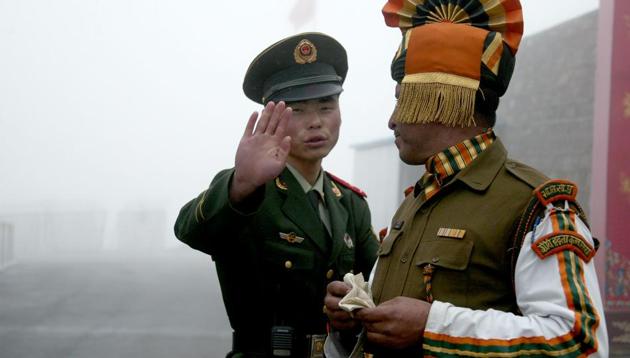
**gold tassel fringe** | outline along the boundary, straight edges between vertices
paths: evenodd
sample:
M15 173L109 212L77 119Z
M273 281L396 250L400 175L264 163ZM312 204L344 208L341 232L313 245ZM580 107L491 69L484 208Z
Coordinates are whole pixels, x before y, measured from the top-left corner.
M439 123L451 127L471 127L476 125L474 120L475 102L475 96L480 81L458 76L441 73L429 73L409 75L403 79L397 105L393 116L397 122L411 124L418 124Z

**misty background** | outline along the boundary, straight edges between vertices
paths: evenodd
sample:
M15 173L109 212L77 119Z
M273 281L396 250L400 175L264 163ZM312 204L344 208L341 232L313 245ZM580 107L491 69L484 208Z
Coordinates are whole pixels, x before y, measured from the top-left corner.
M210 258L181 245L173 236L172 227L180 207L206 188L216 171L233 165L235 151L249 114L261 108L243 95L241 84L249 63L260 51L276 41L299 32L316 31L327 33L341 42L348 52L349 69L341 98L342 124L340 141L324 163L325 169L353 183L354 148L364 142L394 139L386 125L394 103L394 84L389 75L389 64L401 38L398 30L385 26L380 10L385 1L281 0L270 2L251 1L47 0L0 0L0 222L3 235L12 237L12 266L0 272L0 357L27 357L104 356L223 356L228 349L230 334ZM522 0L526 37L598 8L598 0ZM74 341L89 336L93 339L80 346ZM39 342L42 349L26 350Z

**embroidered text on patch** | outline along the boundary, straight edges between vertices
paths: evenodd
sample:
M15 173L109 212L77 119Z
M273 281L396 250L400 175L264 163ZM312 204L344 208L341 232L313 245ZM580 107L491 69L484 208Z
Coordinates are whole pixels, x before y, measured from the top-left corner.
M541 259L543 259L559 252L566 250L571 250L579 256L586 262L589 262L595 254L594 248L578 233L570 231L560 231L542 237L532 244L532 248Z
M536 195L543 205L547 205L550 203L555 202L561 200L566 200L575 201L577 194L577 186L573 183L569 181L565 180L552 180L545 183L539 187L535 189Z

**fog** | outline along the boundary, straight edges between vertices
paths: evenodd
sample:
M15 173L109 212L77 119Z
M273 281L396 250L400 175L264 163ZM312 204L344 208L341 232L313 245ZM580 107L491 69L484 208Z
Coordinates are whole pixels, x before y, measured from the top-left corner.
M124 286L125 271L137 279L135 287L153 287L144 265L127 267L117 257L150 253L181 271L171 278L175 283L192 276L197 296L185 317L194 317L194 305L203 306L207 296L219 322L217 330L227 328L214 275L208 258L183 246L173 237L172 227L180 207L207 187L217 170L233 166L235 150L248 116L260 107L243 96L242 81L248 65L261 50L277 40L302 31L320 31L332 35L344 45L349 55L349 70L341 100L343 122L340 142L324 164L324 168L352 182L353 178L353 145L391 137L385 123L394 104L393 83L389 76L389 64L400 39L398 30L385 27L380 10L384 1L282 0L270 2L251 1L67 0L0 0L0 219L5 237L12 237L11 267L3 271L0 264L0 288L18 289L21 275L33 279L23 288L29 298L47 294L48 271L65 275L65 268L47 266L41 262L80 256L107 253L104 265L90 268L78 283L114 266L121 271L120 281L112 274L110 287ZM597 8L597 0L523 0L527 36ZM20 301L19 292L8 296L0 292L0 318L13 309L5 304ZM10 331L24 338L23 331L0 326L0 347L7 343ZM85 325L73 326L71 337L78 335L91 323L88 317ZM218 334L229 346L229 331ZM156 292L168 303L168 290ZM194 323L198 333L209 327ZM157 313L164 307L158 301L153 307ZM206 333L190 334L204 341ZM68 326L45 326L54 331ZM176 329L187 327L184 319ZM17 316L15 327L23 324ZM189 260L190 265L177 266Z
M390 61L399 39L397 30L385 27L380 13L381 1L361 6L351 2L288 0L268 2L148 1L49 1L0 1L0 173L0 216L32 213L63 213L69 225L76 211L93 213L107 235L118 232L118 219L135 221L139 211L154 212L147 220L162 221L164 246L175 244L169 230L179 207L206 187L214 173L233 164L233 156L246 119L258 106L243 96L241 86L246 67L258 52L279 39L300 31L321 31L335 36L348 50L350 68L341 100L343 121L341 138L337 147L324 164L327 170L352 181L352 144L390 137L386 122L393 104L393 87L388 71ZM558 1L524 0L527 35L597 7L597 1ZM117 247L117 238L107 236L102 248Z

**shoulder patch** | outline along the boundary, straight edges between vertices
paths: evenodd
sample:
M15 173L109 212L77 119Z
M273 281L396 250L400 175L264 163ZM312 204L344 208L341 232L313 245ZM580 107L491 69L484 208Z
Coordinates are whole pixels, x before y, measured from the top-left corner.
M410 186L404 190L404 195L405 197L409 195L409 194L413 192L415 187L414 186Z
M328 172L325 173L335 182L352 191L362 197L364 198L368 197L366 193L360 189L352 185L338 177Z
M555 180L550 180L537 187L534 191L534 193L540 202L545 206L556 201L567 200L575 203L578 189L577 185L571 181L559 179L553 179Z
M576 232L572 231L559 231L542 237L532 244L532 248L541 259L544 259L559 252L567 250L572 251L588 263L596 253L595 249L588 243L586 239Z

